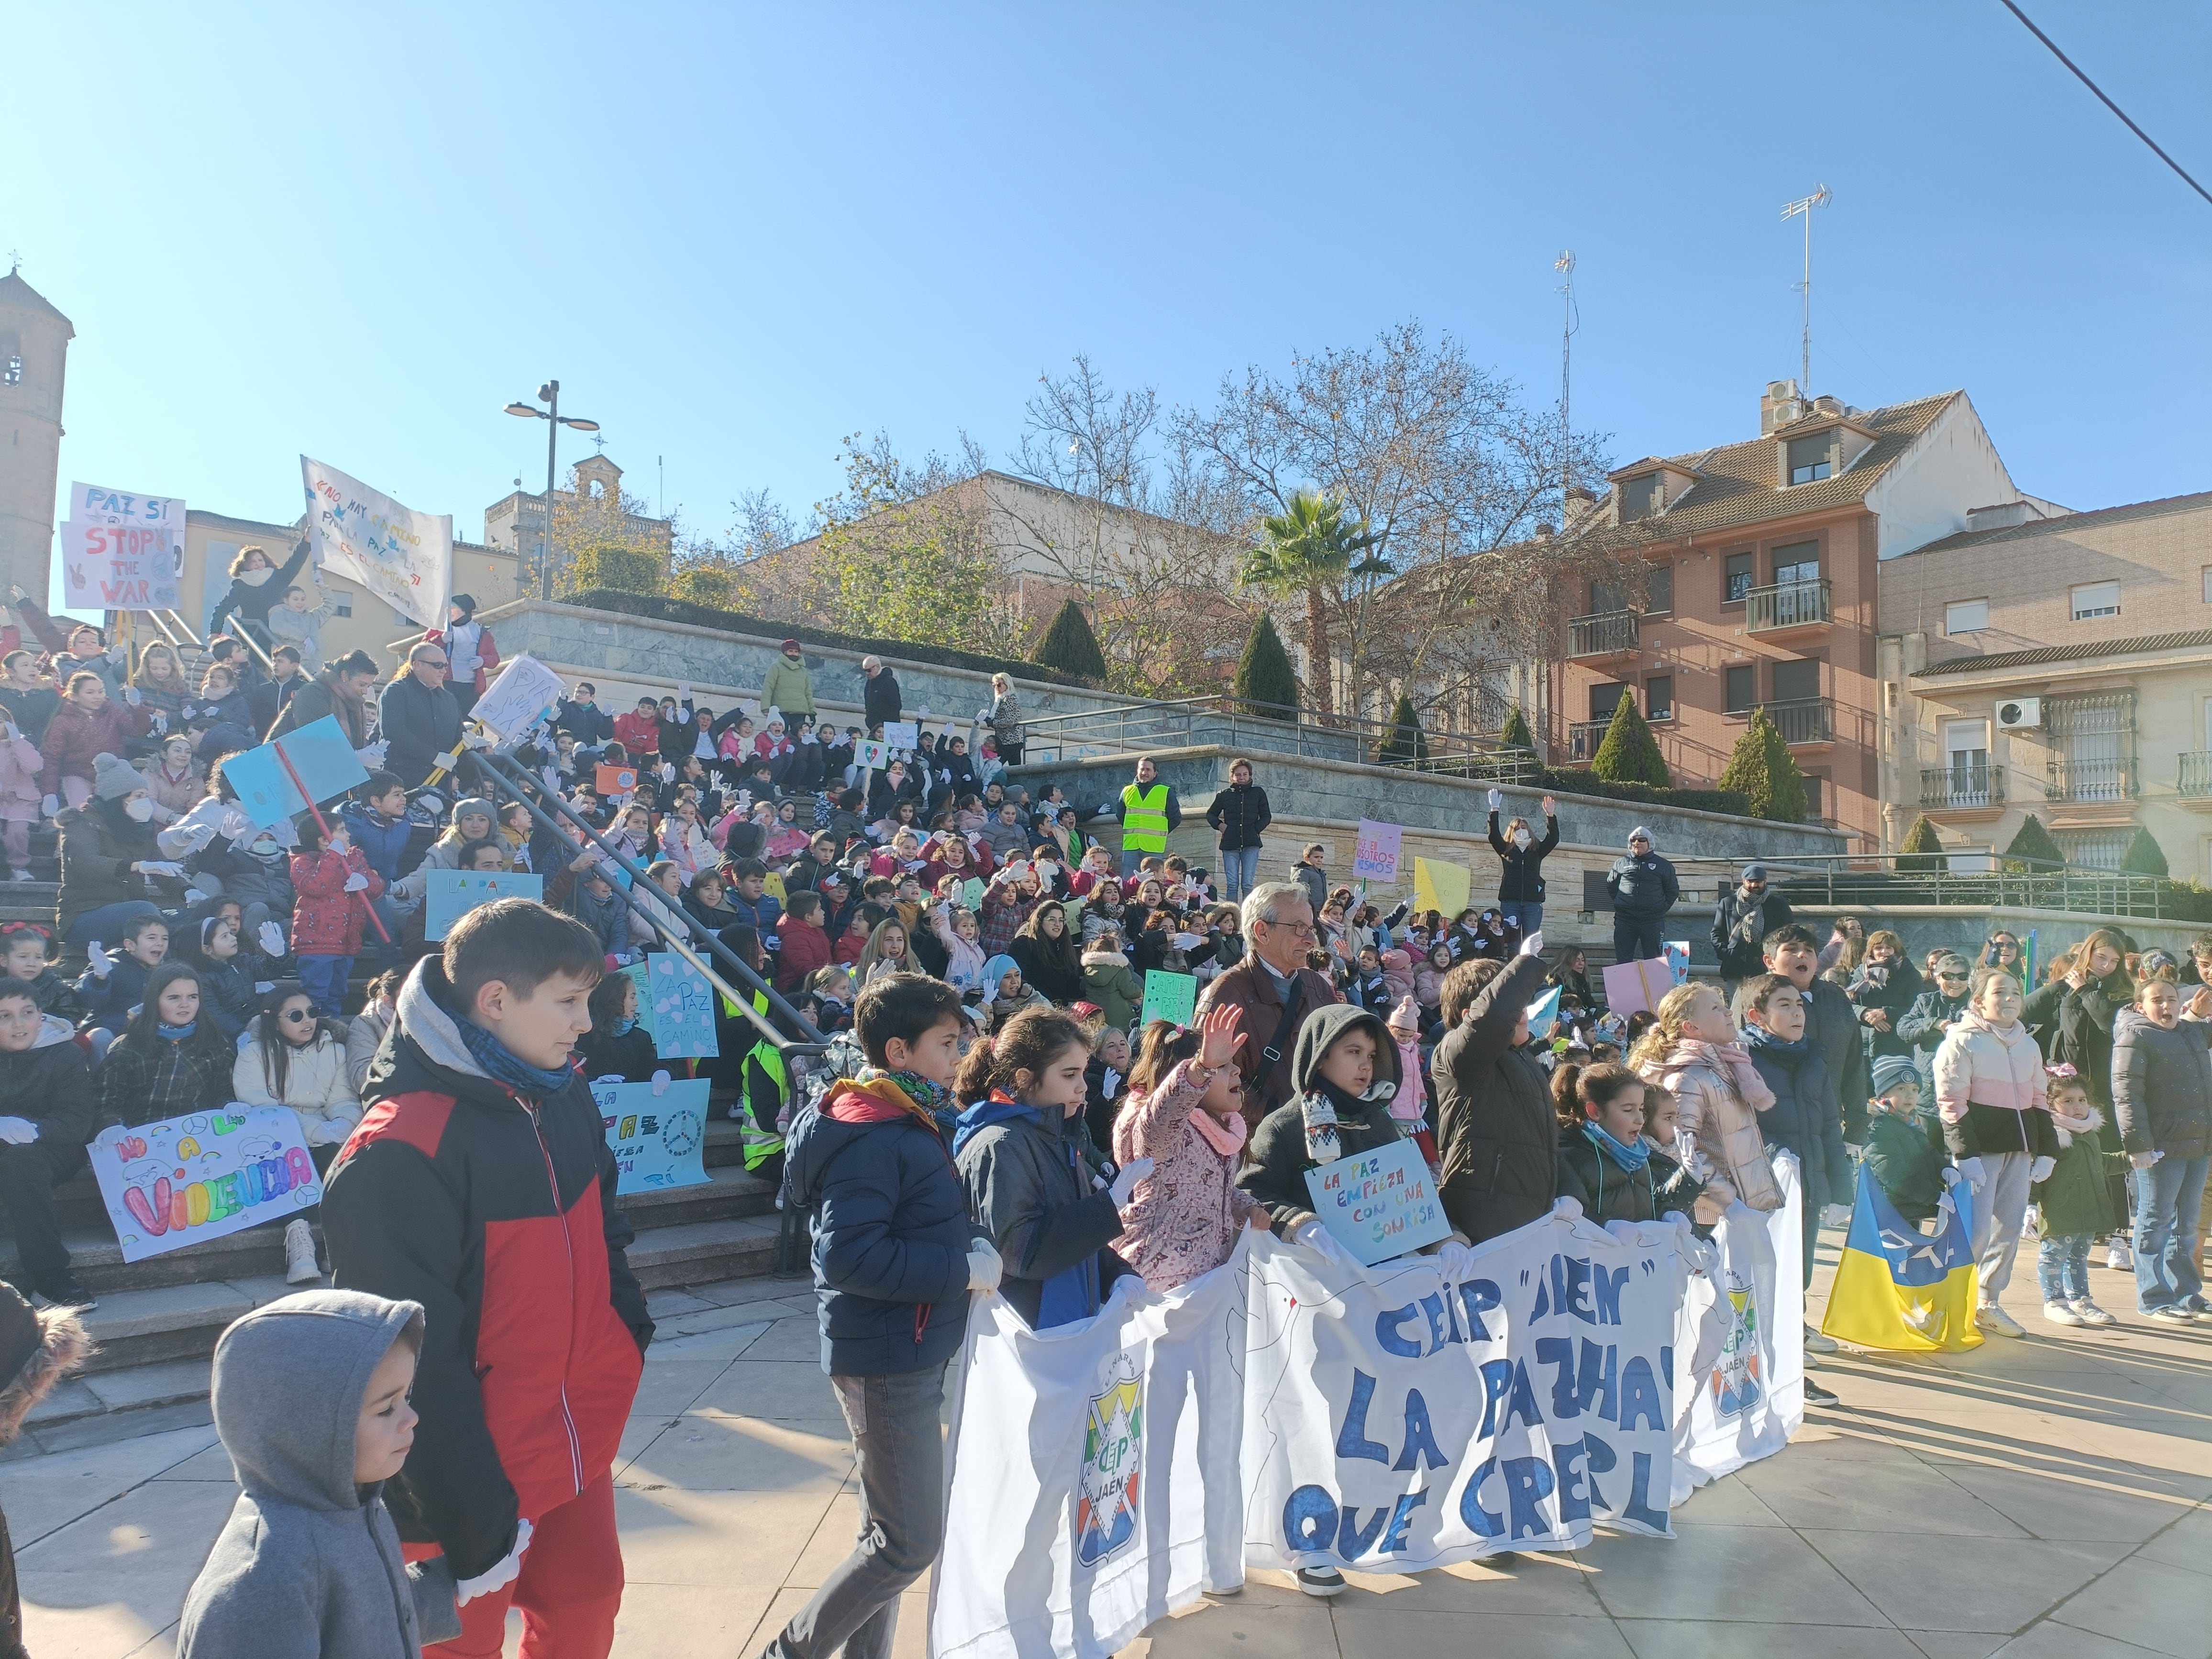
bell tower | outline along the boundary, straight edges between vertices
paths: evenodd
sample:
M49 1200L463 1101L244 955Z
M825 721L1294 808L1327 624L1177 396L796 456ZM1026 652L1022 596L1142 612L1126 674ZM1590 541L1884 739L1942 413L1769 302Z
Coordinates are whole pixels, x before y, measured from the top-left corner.
M0 594L11 581L21 586L42 605L46 599L52 550L67 347L75 332L69 319L21 279L19 270L12 269L0 282Z

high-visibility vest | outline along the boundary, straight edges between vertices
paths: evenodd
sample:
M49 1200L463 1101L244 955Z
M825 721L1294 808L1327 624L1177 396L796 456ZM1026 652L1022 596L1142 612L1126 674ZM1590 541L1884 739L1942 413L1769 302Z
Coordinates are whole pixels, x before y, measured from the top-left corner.
M736 1116L740 1127L743 1158L748 1172L757 1170L766 1160L784 1152L784 1139L773 1124L763 1128L751 1109L750 1070L756 1064L776 1089L779 1107L789 1100L787 1070L779 1048L763 1037L748 1052L740 1075L740 1098ZM770 1005L765 994L756 991L751 997L756 1011L766 1014Z
M1147 791L1133 782L1123 787L1122 848L1146 853L1165 853L1169 825L1166 810L1169 785L1157 781Z

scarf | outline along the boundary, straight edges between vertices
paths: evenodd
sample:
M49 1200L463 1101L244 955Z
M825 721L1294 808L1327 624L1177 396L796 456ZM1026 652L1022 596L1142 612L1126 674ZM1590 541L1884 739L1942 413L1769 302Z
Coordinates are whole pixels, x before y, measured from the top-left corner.
M1703 1063L1730 1082L1743 1102L1755 1111L1769 1110L1775 1103L1771 1090L1759 1076L1747 1053L1738 1044L1714 1044L1686 1036L1677 1036L1662 1065L1669 1071Z
M617 1039L626 1036L635 1028L637 1022L634 1018L619 1018L612 1024L610 1032L611 1037Z
M553 1070L540 1069L514 1055L492 1031L467 1020L457 1020L454 1024L474 1060L489 1077L520 1094L545 1098L557 1093L576 1075L566 1066Z
M1744 1042L1747 1048L1792 1060L1810 1052L1809 1041L1805 1038L1786 1042L1763 1028L1754 1026L1746 1029Z
M1626 1172L1633 1173L1644 1169L1652 1152L1651 1145L1640 1138L1633 1146L1624 1146L1594 1121L1586 1120L1580 1127L1583 1133L1594 1147Z
M1190 1113L1188 1121L1201 1139L1218 1157L1233 1159L1240 1153L1246 1141L1248 1127L1241 1113L1232 1115L1225 1120L1218 1118L1201 1104Z
M945 1133L949 1133L957 1112L950 1089L910 1071L894 1071L863 1065L854 1080L863 1083L882 1080L891 1082Z
M158 1036L164 1040L173 1042L182 1042L192 1036L196 1033L198 1023L196 1019L179 1026L174 1026L157 1022L155 1029Z

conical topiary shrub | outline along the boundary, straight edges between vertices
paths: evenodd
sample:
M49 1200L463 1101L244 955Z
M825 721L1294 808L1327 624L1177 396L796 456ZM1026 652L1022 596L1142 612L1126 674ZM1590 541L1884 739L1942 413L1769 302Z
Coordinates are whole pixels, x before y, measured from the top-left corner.
M1534 744L1532 732L1519 705L1516 702L1510 708L1498 740L1500 747L1516 747L1533 750Z
M1390 714L1388 733L1377 747L1375 757L1379 764L1408 764L1429 760L1430 756L1425 737L1409 696L1401 691Z
M2170 868L2162 849L2147 827L2138 826L2124 854L2120 867L2124 872L2162 878L2170 877Z
M1615 782L1638 782L1662 788L1672 787L1672 778L1650 727L1637 708L1632 694L1625 691L1616 704L1611 722L1593 760L1591 769L1597 777Z
M1108 676L1107 665L1095 635L1082 606L1071 598L1064 602L1035 647L1031 659L1036 663L1094 683L1103 684Z
M1745 795L1753 817L1789 823L1803 823L1808 811L1803 778L1786 743L1764 709L1753 708L1749 726L1737 742L1718 785L1723 790L1734 790Z
M1899 872L1940 873L1948 867L1948 861L1942 855L1942 845L1932 822L1923 814L1916 817L1905 837L1896 862Z
M1243 712L1265 718L1285 719L1299 705L1299 687L1295 672L1270 616L1262 611L1255 623L1235 673L1232 688Z
M2064 854L2035 814L2027 815L2003 855L2011 869L2021 871L2054 867L2064 864Z

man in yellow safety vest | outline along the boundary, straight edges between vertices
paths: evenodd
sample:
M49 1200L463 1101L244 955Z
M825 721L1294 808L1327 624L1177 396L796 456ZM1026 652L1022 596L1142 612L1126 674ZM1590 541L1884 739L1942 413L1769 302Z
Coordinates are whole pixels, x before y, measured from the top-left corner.
M1117 817L1122 825L1121 878L1126 881L1136 873L1144 857L1165 854L1168 836L1181 824L1182 814L1174 787L1158 780L1153 758L1146 755L1137 761L1134 782L1123 787L1117 799L1100 815Z

